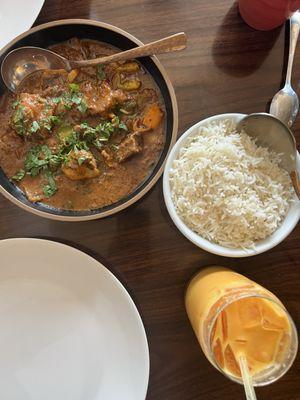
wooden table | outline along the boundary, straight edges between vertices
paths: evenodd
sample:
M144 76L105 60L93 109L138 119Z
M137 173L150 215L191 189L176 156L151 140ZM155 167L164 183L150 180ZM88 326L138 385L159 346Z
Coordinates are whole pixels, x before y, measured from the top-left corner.
M16 207L1 196L0 203L0 239L12 237L42 237L65 242L88 252L100 260L117 276L130 292L142 316L148 336L151 361L151 371L147 400L219 400L244 399L243 388L225 378L210 365L202 354L186 316L183 299L185 286L191 276L205 265L214 264L229 266L267 287L283 300L297 324L300 319L299 270L300 266L299 247L300 231L299 227L280 245L265 254L246 259L227 259L209 254L199 249L183 237L172 224L165 207L162 194L162 184L161 179L146 197L130 208L114 216L101 220L77 224L57 222L36 217ZM269 32L254 31L244 24L238 14L236 4L230 0L47 0L36 23L67 18L91 18L114 24L128 31L145 42L180 31L185 31L189 39L187 50L179 54L160 56L175 87L179 106L179 135L196 122L210 115L228 112L257 112L267 110L267 104L281 85L285 45L285 28ZM300 398L300 382L299 378L300 360L299 356L293 367L285 377L273 385L257 390L259 400L295 400ZM296 89L300 78L300 54L298 50L294 71L294 83ZM300 143L300 118L294 129Z

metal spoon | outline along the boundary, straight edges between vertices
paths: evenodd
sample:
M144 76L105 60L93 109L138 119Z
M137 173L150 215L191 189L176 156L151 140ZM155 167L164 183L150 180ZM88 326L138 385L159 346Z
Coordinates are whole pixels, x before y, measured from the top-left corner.
M68 71L78 68L91 66L95 66L99 64L106 64L115 61L124 61L130 59L164 53L183 50L186 46L187 39L185 33L181 32L173 35L145 45L139 46L129 50L121 52L115 54L94 59L78 61L69 60L49 50L36 47L22 47L11 51L4 59L2 63L1 70L2 77L5 84L12 92L15 92L22 81L29 75L39 70L52 69L64 69Z
M276 93L272 100L270 108L270 113L278 118L288 126L290 127L294 122L298 113L299 109L299 100L297 95L293 89L291 85L291 79L292 67L294 58L295 50L298 38L300 26L300 12L296 11L290 19L290 39L289 54L287 71L285 85L278 93Z
M297 170L296 159L297 161L297 154L296 141L294 136L290 129L280 120L275 116L265 113L254 113L245 117L238 123L237 128L238 132L242 130L251 137L257 139L257 144L269 148L277 153L281 155L281 167L288 171L290 175L295 191L300 200L300 182Z

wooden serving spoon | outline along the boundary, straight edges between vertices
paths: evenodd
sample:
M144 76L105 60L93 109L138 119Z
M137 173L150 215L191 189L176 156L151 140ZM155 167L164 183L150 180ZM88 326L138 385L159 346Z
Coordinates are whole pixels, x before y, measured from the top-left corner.
M124 61L130 59L183 50L186 48L187 39L185 33L181 32L165 38L121 52L115 54L94 59L77 61L73 60L69 60L49 50L36 47L21 47L11 51L4 59L1 66L1 72L4 83L12 92L16 92L19 85L27 76L39 70L52 69L64 69L69 72L73 69L98 65L118 61Z

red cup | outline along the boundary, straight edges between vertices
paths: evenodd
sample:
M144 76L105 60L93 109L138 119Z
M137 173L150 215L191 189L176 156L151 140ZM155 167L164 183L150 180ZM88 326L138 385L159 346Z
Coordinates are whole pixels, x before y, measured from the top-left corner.
M239 10L242 17L246 23L255 29L260 30L270 30L275 28L283 24L291 15L294 12L298 9L300 9L300 0L239 0Z

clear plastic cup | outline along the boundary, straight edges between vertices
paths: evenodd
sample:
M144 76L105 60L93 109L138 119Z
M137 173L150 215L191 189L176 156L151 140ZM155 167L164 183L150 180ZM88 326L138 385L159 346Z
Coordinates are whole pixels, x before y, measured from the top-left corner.
M263 304L266 309L272 310L285 321L287 329L283 333L280 341L282 349L276 353L276 359L269 363L262 363L263 369L252 375L254 386L261 386L269 384L277 380L286 373L293 363L297 353L298 345L297 332L293 320L279 299L269 291L256 283L243 276L225 268L217 267L211 267L203 270L193 277L188 286L185 299L187 313L203 352L212 365L230 379L241 384L243 383L241 378L236 355L231 352L225 352L215 347L214 335L216 331L216 321L219 321L223 312L234 306L245 310L241 306L247 302L252 301L256 304ZM263 342L255 344L259 350L265 344L266 349L270 347L269 332L267 331ZM246 328L249 333L254 322L253 316L243 315L245 323L252 322ZM218 355L220 350L226 361L225 366ZM227 369L228 362L232 363L233 368Z

